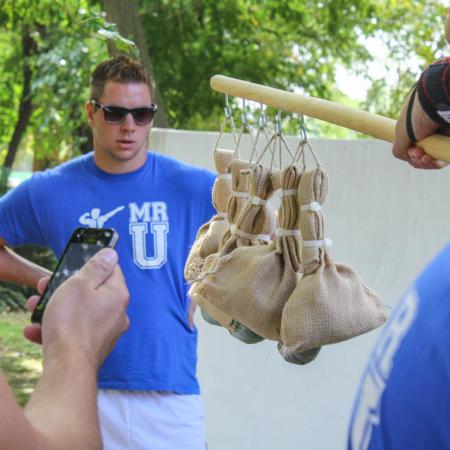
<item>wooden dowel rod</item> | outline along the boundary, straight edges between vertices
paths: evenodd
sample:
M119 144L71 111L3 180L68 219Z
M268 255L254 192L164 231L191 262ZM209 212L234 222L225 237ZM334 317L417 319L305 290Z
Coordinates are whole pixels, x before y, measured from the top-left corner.
M386 117L318 98L290 92L220 75L216 75L211 78L210 83L213 90L221 93L254 101L270 106L276 109L305 115L360 132L390 142L394 142L395 130L395 120ZM418 142L418 145L433 157L450 163L450 138L438 134L434 134Z

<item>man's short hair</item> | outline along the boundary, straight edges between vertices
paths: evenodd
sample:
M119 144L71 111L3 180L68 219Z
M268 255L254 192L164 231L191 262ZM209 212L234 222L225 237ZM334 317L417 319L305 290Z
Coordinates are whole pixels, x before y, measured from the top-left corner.
M98 101L103 94L105 85L107 81L113 81L123 83L145 83L149 88L151 96L153 94L152 81L141 64L141 63L124 54L120 54L99 64L94 70L92 74L90 86L90 98Z

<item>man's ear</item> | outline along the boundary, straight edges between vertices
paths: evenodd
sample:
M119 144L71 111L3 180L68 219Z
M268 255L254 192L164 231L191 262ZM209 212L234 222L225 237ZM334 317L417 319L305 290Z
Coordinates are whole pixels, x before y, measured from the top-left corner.
M85 104L85 109L86 111L88 124L91 126L93 126L93 121L94 107L90 101L87 101Z

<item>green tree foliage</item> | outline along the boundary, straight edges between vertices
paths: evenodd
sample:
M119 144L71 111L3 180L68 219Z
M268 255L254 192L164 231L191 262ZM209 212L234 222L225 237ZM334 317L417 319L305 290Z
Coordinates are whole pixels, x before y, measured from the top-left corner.
M209 77L217 73L285 89L297 89L315 96L332 100L338 96L335 83L335 72L338 64L371 79L367 64L374 58L365 45L369 38L378 37L386 42L392 53L392 60L402 61L406 56L410 62L417 55L428 62L433 59L442 43L444 8L438 0L421 1L391 0L322 0L318 1L308 0L163 0L159 1L141 0L141 13L148 45L172 125L181 128L216 129L223 110L223 98L212 92L209 86ZM381 101L369 101L374 108L395 115L399 106L398 97L392 108L388 108L380 92ZM405 94L403 81L397 97ZM399 68L402 74L407 68Z
M37 2L30 0L2 0L0 13L0 81L5 88L1 90L0 97L2 106L0 114L0 145L9 144L17 122L20 118L19 105L24 88L23 83L23 68L25 64L31 69L31 117L26 126L26 133L32 137L32 145L39 168L55 164L83 148L89 136L89 131L85 124L83 105L88 96L89 76L94 66L101 60L107 57L106 41L111 40L122 50L129 51L133 44L118 34L114 25L106 22L100 8L85 0L41 0ZM34 53L25 57L22 43L24 36L32 40L35 47Z
M384 64L385 72L389 76L390 80L383 76L370 77L370 73L365 74L367 78L371 79L372 84L368 91L366 100L362 103L362 107L372 112L396 118L407 94L423 69L438 58L445 56L446 46L444 31L444 23L447 11L440 1L394 1L390 0L384 16L385 26L377 31L375 35L379 41L384 44L384 49L388 51L388 56L378 63Z
M172 127L191 129L217 129L223 115L223 96L211 91L208 81L213 74L219 73L285 89L295 90L331 100L345 100L336 86L335 73L339 65L371 81L371 86L367 100L363 106L372 111L395 117L405 94L422 67L440 55L443 45L443 24L445 9L439 0L319 0L140 0L140 12L150 56ZM95 65L107 56L106 40L112 39L121 50L132 51L133 46L117 33L115 26L105 21L101 0L0 0L0 156L4 159L19 116L19 106L23 89L23 66L28 63L32 71L31 96L33 110L25 134L37 157L38 167L56 164L86 146L87 133L83 109L90 73ZM370 62L375 58L366 43L375 38L384 41L390 57L380 63L398 72L392 84L372 73ZM23 35L32 37L36 44L36 51L31 57L23 58ZM313 124L312 129L323 135L339 135L328 126Z

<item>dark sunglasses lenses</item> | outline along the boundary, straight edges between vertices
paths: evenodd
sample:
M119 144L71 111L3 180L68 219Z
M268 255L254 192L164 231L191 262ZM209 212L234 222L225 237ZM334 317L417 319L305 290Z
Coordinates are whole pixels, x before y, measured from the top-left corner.
M134 110L133 109L132 115L137 125L144 125L150 123L154 117L155 111L153 108L138 108Z
M134 120L137 125L145 125L149 124L152 120L154 116L156 111L156 107L146 108L138 108L131 110L124 108L112 106L104 106L103 108L105 119L108 122L114 124L119 124L124 120L129 111L132 115Z

